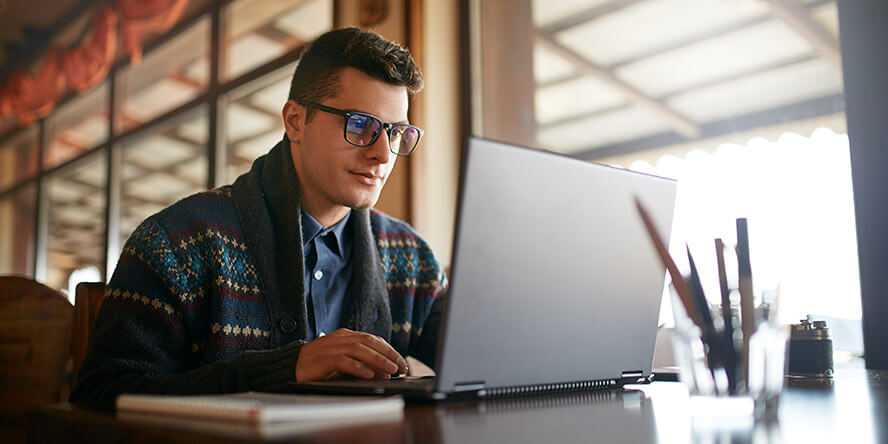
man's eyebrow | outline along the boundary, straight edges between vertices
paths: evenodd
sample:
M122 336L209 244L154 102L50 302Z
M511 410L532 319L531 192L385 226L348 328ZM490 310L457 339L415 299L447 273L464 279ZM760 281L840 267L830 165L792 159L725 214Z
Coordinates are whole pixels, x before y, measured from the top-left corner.
M383 122L387 122L379 116L372 113L356 109L350 108L344 108L343 111L363 114L375 117L376 118ZM395 124L410 124L409 120L403 120L395 122L389 122Z

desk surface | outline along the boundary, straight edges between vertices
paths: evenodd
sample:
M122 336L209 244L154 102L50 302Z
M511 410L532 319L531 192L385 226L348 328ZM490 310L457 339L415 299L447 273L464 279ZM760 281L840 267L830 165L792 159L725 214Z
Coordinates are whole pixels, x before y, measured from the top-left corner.
M341 442L420 443L568 443L572 442L645 443L727 442L736 443L837 442L873 443L888 442L888 373L855 369L838 370L835 380L825 382L789 381L783 396L779 422L752 425L750 421L711 418L704 420L688 416L689 401L685 389L678 383L658 382L645 386L632 386L623 393L604 392L491 401L408 405L402 421L299 432L285 438L287 442L337 443ZM197 444L205 443L261 441L211 432L190 430L170 425L149 425L124 421L111 415L92 412L64 404L45 408L30 415L29 430L31 442L167 442Z

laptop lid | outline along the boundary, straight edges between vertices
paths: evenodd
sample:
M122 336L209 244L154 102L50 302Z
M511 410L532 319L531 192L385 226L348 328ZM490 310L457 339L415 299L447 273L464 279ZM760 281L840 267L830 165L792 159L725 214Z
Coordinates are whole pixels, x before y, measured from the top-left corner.
M660 303L666 277L634 208L633 197L638 195L650 210L662 234L670 234L677 186L673 180L586 162L551 153L471 137L463 165L451 284L439 343L437 391L447 392L504 387L557 384L650 375Z

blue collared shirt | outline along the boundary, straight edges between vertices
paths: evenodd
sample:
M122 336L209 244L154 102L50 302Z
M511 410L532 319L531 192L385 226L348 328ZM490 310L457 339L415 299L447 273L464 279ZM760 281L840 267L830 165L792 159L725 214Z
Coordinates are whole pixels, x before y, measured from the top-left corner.
M350 230L345 229L350 217L350 212L338 223L328 228L323 227L317 220L303 210L301 216L303 237L305 297L308 311L308 341L340 327L341 319L351 275L351 241Z

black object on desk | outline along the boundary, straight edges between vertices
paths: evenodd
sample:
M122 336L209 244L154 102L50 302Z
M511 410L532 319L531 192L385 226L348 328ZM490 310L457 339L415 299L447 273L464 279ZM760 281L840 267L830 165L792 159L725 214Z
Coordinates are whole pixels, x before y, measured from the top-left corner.
M806 319L801 320L799 324L793 324L791 328L789 348L789 355L788 376L796 377L831 378L833 374L833 350L831 337L825 321L813 321L810 316Z

